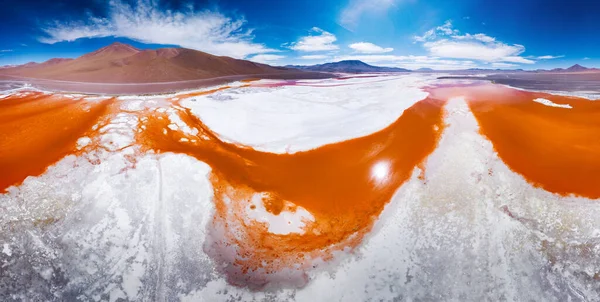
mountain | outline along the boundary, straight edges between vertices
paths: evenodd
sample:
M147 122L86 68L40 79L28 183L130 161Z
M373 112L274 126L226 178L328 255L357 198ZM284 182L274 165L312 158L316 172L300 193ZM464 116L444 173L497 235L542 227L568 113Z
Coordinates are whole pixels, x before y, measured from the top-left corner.
M93 52L81 56L75 59L52 59L42 63L31 63L1 70L0 74L36 78L83 82L116 83L140 83L180 81L202 79L236 75L275 74L298 73L298 70L267 65L223 56L216 56L199 51L183 48L165 48L153 50L141 50L129 45L117 42Z
M567 72L572 73L579 73L596 72L600 72L600 69L596 68L590 68L582 66L578 64L576 64L566 69L562 68L556 68L545 72L558 72L563 73Z
M415 71L424 72L430 72L434 71L433 69L429 68L420 68Z
M566 69L566 71L571 72L578 72L587 71L591 69L591 68L584 67L578 64L576 64Z
M410 72L410 70L401 68L387 67L382 67L374 66L370 65L358 60L346 60L342 61L308 66L295 65L287 66L288 67L310 71L327 72L332 72L355 73L364 73L391 72Z
M44 65L48 65L49 66L61 63L66 62L73 60L74 59L68 58L55 58L51 59L40 64Z

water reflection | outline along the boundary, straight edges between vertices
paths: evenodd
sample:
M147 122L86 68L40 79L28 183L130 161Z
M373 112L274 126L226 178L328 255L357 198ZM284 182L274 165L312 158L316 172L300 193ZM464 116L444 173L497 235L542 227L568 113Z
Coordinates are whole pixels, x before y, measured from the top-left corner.
M385 182L389 175L390 171L389 172L390 166L390 165L388 161L380 161L373 165L373 166L371 170L371 175L374 180L379 183Z

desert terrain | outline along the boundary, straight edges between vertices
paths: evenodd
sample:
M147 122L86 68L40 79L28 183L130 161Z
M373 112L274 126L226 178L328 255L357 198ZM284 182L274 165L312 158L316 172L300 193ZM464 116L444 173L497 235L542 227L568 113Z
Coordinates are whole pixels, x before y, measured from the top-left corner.
M56 58L40 63L33 62L17 66L0 69L0 81L5 82L25 83L48 90L89 93L122 94L163 93L216 85L238 80L254 78L294 79L311 78L328 78L328 74L281 67L275 67L264 64L222 56L216 56L196 50L181 48L139 49L127 44L117 42L73 59Z

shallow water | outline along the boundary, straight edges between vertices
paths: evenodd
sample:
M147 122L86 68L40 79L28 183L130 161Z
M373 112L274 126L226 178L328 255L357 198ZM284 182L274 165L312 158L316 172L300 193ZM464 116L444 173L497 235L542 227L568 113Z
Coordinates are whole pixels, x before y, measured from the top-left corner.
M527 297L554 300L598 297L600 265L596 199L598 186L597 103L583 99L520 91L492 84L423 86L430 96L409 107L391 125L367 135L293 153L262 152L240 143L226 142L181 102L185 98L197 98L241 88L226 87L171 97L125 100L21 91L0 100L1 134L0 149L3 187L0 261L4 264L0 294L24 297L60 297L81 300L120 297L126 299L157 299L183 296L220 299L299 300L332 282L330 297L410 297L428 300L439 298ZM552 107L532 101L538 97L573 108ZM242 89L266 88L259 82L244 83ZM332 88L327 83L314 85L315 91ZM279 86L268 89L285 89L296 83L286 82ZM458 280L473 287L452 285ZM23 291L27 283L33 284L30 292Z

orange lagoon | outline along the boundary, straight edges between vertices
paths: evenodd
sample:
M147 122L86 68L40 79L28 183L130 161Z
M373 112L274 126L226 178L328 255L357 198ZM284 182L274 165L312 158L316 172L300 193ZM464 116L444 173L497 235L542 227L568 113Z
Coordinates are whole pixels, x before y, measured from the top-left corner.
M310 150L280 154L256 150L249 146L223 140L188 109L181 105L181 99L206 95L233 88L228 86L204 92L184 94L164 99L165 105L134 112L120 109L117 98L96 99L30 91L15 93L0 100L0 189L6 191L11 186L19 186L26 177L42 175L47 168L68 155L84 156L88 152L101 148L98 127L123 112L129 112L139 118L134 137L135 154L131 159L146 154L178 153L188 155L211 166L210 182L213 190L214 216L208 227L209 240L201 247L218 265L218 270L231 284L259 289L273 280L302 287L309 281L306 272L335 258L336 252L351 251L364 241L385 207L400 187L419 169L424 183L427 172L424 165L428 157L436 148L445 130L445 106L451 98L463 98L480 126L480 133L490 141L501 160L513 171L523 176L531 185L562 196L572 195L600 199L600 103L580 98L524 91L493 84L423 86L429 95L408 108L390 125L369 135L324 145ZM302 232L273 233L264 222L248 219L247 214L257 210L256 199L267 212L275 216L285 213L308 212L311 216L302 218ZM192 132L170 127L170 118L164 106L171 109ZM247 81L242 87L266 87L258 81ZM92 142L83 148L76 142L85 135ZM553 106L540 103L536 99L542 99Z

